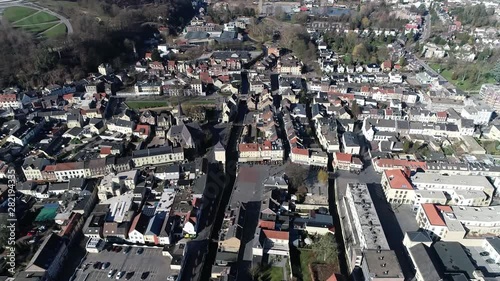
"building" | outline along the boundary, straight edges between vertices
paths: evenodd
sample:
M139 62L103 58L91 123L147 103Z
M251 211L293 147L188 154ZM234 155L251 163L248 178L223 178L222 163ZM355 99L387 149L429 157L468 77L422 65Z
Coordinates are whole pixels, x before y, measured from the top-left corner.
M431 256L433 251L430 247L422 243L419 243L407 249L410 257L413 263L415 270L415 277L416 281L425 281L429 280L442 281L443 279L440 273L438 266Z
M434 173L416 173L411 177L411 181L416 189L421 190L441 191L446 193L449 198L447 204L451 205L466 206L489 206L492 200L495 188L485 176L466 175L453 175L453 176Z
M334 154L333 152L333 158L332 165L334 169L351 171L356 172L360 172L363 168L363 164L360 158L356 157L355 157L351 154L343 153L339 152L335 152Z
M360 149L359 141L357 137L354 133L350 132L344 132L342 138L344 150L344 153L359 155L361 147Z
M370 249L364 251L364 255L362 265L362 270L366 281L405 281L402 271L395 253L391 250L386 250Z
M184 160L184 152L182 147L175 147L165 146L163 147L153 148L134 151L132 156L132 160L135 166L138 167L150 165L156 165L169 163L180 162Z
M474 124L477 125L487 125L490 121L492 117L493 111L487 106L465 106L461 111L460 115L464 118L473 120Z
M65 239L55 234L50 234L42 243L33 257L26 266L24 271L34 277L38 277L42 280L55 281L66 257L67 253L67 247Z
M485 103L486 104L492 107L492 109L496 111L500 111L500 84L483 84L479 92L479 95Z
M44 158L39 158L34 156L30 156L26 158L25 159L22 165L22 167L23 173L27 181L34 180L42 180L43 178L42 172L45 167L50 164L50 161Z
M395 170L385 170L382 174L382 178L381 182L384 193L386 198L389 203L397 203L406 204L413 203L415 199L415 194L414 189L407 176L402 170L397 169Z
M214 154L215 160L222 163L223 164L225 164L226 160L226 151L224 147L220 141L214 146Z

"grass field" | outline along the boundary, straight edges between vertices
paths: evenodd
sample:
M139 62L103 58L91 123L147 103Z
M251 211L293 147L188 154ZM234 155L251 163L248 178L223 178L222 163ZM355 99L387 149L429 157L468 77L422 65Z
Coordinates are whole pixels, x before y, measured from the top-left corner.
M3 17L9 22L14 22L24 18L37 12L37 10L25 7L13 6L15 7L9 7L5 9L3 13Z
M10 7L4 10L3 17L9 21L14 26L12 27L20 28L28 32L48 38L60 36L66 34L67 30L66 26L64 24L60 23L58 18L46 12L26 7L14 6L16 7Z
M66 34L67 30L66 24L60 23L54 27L49 30L47 29L42 33L41 34L46 37L51 38L60 36Z
M54 23L53 22L49 23L42 23L44 24L33 25L22 27L25 30L34 33L39 33L44 31L55 26L58 23Z
M22 20L15 22L14 26L31 25L52 22L60 20L58 18L45 12L38 12Z

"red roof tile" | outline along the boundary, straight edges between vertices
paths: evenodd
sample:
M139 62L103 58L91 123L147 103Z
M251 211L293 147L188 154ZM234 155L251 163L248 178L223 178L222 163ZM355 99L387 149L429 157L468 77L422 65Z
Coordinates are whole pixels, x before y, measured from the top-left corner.
M428 219L430 224L436 226L446 226L446 224L442 217L441 212L450 212L452 211L451 207L447 206L441 206L428 203L426 203L421 205Z
M405 189L412 190L413 188L410 182L406 177L402 170L385 170L384 173L389 182L390 188L395 189Z
M299 147L295 147L291 149L293 154L297 154L307 156L309 156L309 151L307 149L297 148Z
M263 229L267 229L274 230L275 228L275 223L274 221L270 221L260 220L259 223L259 227Z
M263 231L265 235L268 239L285 240L289 240L289 232L287 231L279 231L263 229L262 231Z
M240 152L258 151L259 151L259 145L256 143L247 143L245 144L239 144L239 146L238 147Z
M352 154L343 153L339 152L336 152L335 154L335 158L338 162L351 163L352 161Z

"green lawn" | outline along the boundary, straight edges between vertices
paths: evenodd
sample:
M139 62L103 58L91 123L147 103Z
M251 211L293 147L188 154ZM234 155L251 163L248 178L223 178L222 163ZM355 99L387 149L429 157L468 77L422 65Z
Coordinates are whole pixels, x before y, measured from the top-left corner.
M153 107L164 107L169 105L168 102L164 101L126 101L127 106L132 109L155 108Z
M24 18L37 12L37 10L25 7L17 6L13 6L15 7L9 7L5 9L3 13L3 17L9 22L14 22Z
M313 262L315 261L314 251L310 250L302 249L300 251L300 261L302 276L303 281L312 281L311 278L310 271L308 265Z
M61 36L65 35L67 31L67 28L65 24L61 23L59 23L53 28L42 33L42 35L43 35L50 38Z
M269 277L264 279L266 280L275 281L281 281L284 279L283 276L283 268L279 267L272 267L265 272L264 271L264 276L268 276Z
M27 31L34 33L39 33L44 31L52 27L53 27L58 23L45 23L41 24L29 26L19 27Z
M58 18L45 12L39 12L22 20L15 23L15 26L28 25L32 25L36 24L52 22L60 20Z

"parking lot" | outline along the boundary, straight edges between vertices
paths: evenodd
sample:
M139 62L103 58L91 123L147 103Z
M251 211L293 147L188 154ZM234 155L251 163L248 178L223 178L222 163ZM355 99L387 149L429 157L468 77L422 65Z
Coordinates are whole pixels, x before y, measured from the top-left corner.
M111 251L109 252L105 250L99 253L89 253L82 264L82 268L85 268L84 265L89 264L86 269L77 269L73 280L78 281L94 281L115 279L118 272L125 271L126 273L133 272L133 274L129 280L142 280L141 275L145 272L149 273L145 280L160 280L164 281L168 276L178 274L170 269L170 258L162 256L162 250L159 248L144 248L143 254L137 254L138 247L132 247L131 251L125 254L123 251L117 252ZM92 265L98 262L109 262L110 266L105 269L94 269ZM108 272L113 269L117 271L111 278L108 278ZM126 280L125 275L119 280Z

